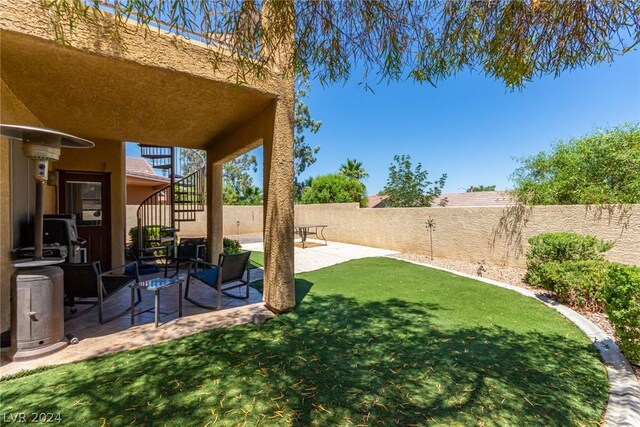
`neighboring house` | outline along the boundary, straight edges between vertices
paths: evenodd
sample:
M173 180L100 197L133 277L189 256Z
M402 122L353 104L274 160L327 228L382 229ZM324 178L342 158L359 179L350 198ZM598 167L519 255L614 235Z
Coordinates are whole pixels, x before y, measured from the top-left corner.
M434 207L441 207L440 204L446 198L446 207L474 207L497 206L506 206L516 204L505 191L487 191L485 192L446 193L441 194L433 200L431 206ZM374 208L382 208L386 207L386 202L387 196L381 195L369 196L369 207Z
M160 189L167 186L170 182L169 178L158 175L146 159L135 157L126 157L126 173L127 205L139 205L148 197Z
M201 42L168 34L163 31L146 31L131 21L117 40L109 35L114 18L105 8L94 22L77 22L73 36L64 45L58 42L47 11L40 0L9 0L0 2L0 47L2 60L0 90L1 123L47 127L87 139L95 143L94 148L84 150L63 148L59 160L51 163L44 191L44 213L79 213L78 232L89 240L89 261L101 260L104 269L123 264L126 229L127 178L125 160L125 141L172 147L185 147L205 150L207 155L206 185L207 191L206 209L208 253L216 260L223 247L222 164L260 145L265 146L264 167L265 266L264 297L266 305L275 312L287 311L295 307L293 257L293 131L294 81L293 72L283 72L280 60L287 52L277 53L262 79L249 79L240 85L234 75L237 64L223 44L216 48L223 60L216 69L210 64L211 50ZM20 141L2 137L0 143L0 251L0 333L9 329L11 316L9 292L12 272L11 252L25 240L24 223L34 216L34 183L29 162L22 154ZM95 215L83 217L85 211Z
M499 206L506 206L515 204L505 191L487 191L485 192L475 192L453 193L444 193L434 199L432 203L432 207L439 207L439 203L446 198L446 207L476 207Z
M370 208L382 208L386 207L386 202L387 196L377 194L368 197L368 205L366 205Z

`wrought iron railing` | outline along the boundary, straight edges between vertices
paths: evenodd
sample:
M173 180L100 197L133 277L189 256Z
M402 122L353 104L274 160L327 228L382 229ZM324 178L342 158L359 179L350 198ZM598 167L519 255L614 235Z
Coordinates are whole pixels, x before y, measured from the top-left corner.
M140 205L137 211L137 249L138 256L141 261L166 256L175 243L175 234L179 229L179 223L187 221L195 221L197 213L204 211L205 199L206 161L204 156L198 150L179 148L141 145L141 156L147 159L154 168L162 170L169 178L169 184L150 195Z

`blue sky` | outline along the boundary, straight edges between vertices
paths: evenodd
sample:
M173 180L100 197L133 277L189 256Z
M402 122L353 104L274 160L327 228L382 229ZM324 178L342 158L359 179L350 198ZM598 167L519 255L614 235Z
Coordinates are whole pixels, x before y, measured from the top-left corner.
M359 83L360 74L356 71L348 83L324 87L314 81L307 102L314 118L323 122L320 132L306 136L311 146L321 146L316 161L301 178L336 172L347 157L359 159L371 176L365 182L369 195L377 194L384 186L388 175L388 168L395 154L410 154L414 164L421 161L431 180L436 180L443 172L448 174L444 192L460 192L470 185L497 185L498 189L511 188L509 176L519 164L513 158L537 153L550 147L554 141L583 135L598 127L606 127L640 119L640 52L634 51L607 64L566 72L556 78L549 76L529 82L524 89L513 91L506 89L503 83L486 77L480 73L464 72L439 83L437 87L407 82L373 85L374 93L365 90ZM261 169L256 176L256 185L262 185ZM135 155L135 150L128 148L128 155ZM255 151L262 159L262 150Z

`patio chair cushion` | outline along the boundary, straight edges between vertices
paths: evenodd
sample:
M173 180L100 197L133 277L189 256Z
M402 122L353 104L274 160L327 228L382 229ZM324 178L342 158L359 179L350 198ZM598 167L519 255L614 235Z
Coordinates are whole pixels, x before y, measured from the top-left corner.
M218 279L219 269L217 268L210 268L203 271L195 271L191 272L191 276L196 278L204 283L209 285L215 287Z

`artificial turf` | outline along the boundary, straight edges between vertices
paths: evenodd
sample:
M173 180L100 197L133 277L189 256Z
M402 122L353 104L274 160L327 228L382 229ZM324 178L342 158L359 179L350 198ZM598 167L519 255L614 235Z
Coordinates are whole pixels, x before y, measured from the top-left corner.
M252 251L250 258L250 262L251 268L263 268L264 266L264 253L262 252L256 251Z
M366 258L299 275L296 281L298 308L258 326L252 324L197 334L187 338L45 370L0 382L1 413L32 412L58 413L68 425L254 425L526 425L596 425L600 423L607 392L606 372L589 340L573 324L539 302L516 293L444 272L386 258Z

